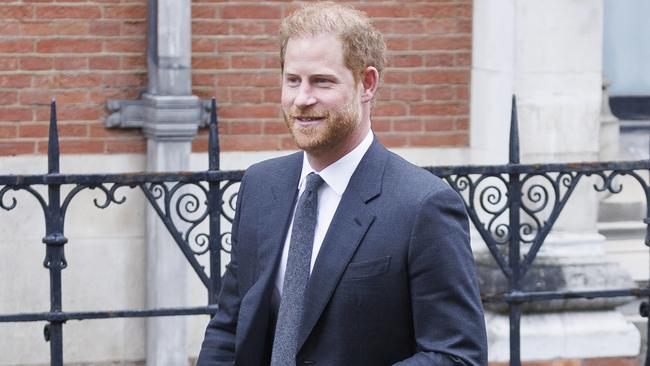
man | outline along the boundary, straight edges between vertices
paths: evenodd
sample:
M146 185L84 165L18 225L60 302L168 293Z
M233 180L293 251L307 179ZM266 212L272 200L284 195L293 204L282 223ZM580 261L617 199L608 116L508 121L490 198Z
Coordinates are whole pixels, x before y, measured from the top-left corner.
M301 152L255 165L248 169L242 181L233 228L232 256L223 280L218 311L208 325L197 365L287 366L312 364L349 366L404 365L487 365L485 328L468 234L468 220L460 196L436 177L391 153L372 137L370 114L384 64L385 46L382 36L370 24L364 14L347 7L330 3L308 4L284 20L281 25L282 107L286 123Z

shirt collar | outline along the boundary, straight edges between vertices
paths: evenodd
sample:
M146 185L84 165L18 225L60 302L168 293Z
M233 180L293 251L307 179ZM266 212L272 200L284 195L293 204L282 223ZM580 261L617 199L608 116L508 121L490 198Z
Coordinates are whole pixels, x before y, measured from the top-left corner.
M335 162L330 165L318 173L327 185L333 189L340 197L347 187L352 175L366 152L369 148L373 140L373 134L370 130L365 137L355 148ZM298 188L302 190L306 181L307 175L315 171L309 164L306 153L303 153L303 163Z

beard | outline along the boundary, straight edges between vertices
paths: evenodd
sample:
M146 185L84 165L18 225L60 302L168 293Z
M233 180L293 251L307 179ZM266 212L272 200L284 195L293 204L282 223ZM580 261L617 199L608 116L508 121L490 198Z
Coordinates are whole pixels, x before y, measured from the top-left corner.
M299 108L294 106L287 109L283 109L283 114L285 122L295 142L300 149L314 155L327 151L346 141L354 132L360 122L359 113L353 100L352 101L341 109L333 111L324 110L317 107ZM323 118L320 122L316 124L307 126L301 126L295 119L300 118Z

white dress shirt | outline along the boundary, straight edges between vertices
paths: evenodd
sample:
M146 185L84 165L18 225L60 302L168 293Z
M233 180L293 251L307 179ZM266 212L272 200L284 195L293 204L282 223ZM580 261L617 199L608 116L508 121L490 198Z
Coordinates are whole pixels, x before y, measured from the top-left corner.
M325 236L340 202L342 196L347 187L351 177L362 158L370 146L373 140L373 134L370 130L360 144L347 154L318 173L325 182L318 190L318 213L311 258L310 273L313 269L318 254L322 245ZM294 218L292 217L291 223L288 230L285 240L279 270L276 279L276 286L280 294L282 295L283 285ZM302 194L305 188L306 178L308 174L315 171L309 164L306 153L304 153L302 169L298 186L298 197Z

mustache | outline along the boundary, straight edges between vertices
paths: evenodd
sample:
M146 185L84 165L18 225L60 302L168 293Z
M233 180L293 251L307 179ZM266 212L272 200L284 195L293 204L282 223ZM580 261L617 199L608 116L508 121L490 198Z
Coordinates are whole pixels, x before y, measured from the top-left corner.
M305 109L301 109L293 107L289 111L285 111L285 115L294 118L325 118L329 117L329 112L321 110L314 108Z

